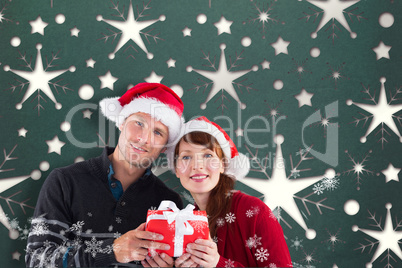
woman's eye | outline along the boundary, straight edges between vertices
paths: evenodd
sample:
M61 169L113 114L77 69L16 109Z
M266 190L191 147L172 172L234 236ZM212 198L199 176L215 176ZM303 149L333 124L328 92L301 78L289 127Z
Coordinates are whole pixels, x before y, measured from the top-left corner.
M189 160L190 158L190 156L184 156L183 155L182 160Z
M155 134L159 136L163 136L161 132L157 131L154 131Z
M208 153L204 155L204 157L209 158L213 157L213 155Z

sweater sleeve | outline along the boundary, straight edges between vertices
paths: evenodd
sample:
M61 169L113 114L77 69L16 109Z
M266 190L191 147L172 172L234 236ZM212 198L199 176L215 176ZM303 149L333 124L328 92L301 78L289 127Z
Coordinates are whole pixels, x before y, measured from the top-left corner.
M282 228L269 207L264 203L258 199L257 207L254 224L255 234L251 234L251 235L247 242L248 246L251 250L254 257L259 267L293 267L287 245L284 236Z
M78 267L107 266L116 262L113 252L113 239L109 239L101 241L97 241L97 254L93 254L94 252L90 246L94 244L80 239L80 222L72 223L72 213L70 207L72 189L68 185L61 170L57 169L52 171L43 185L39 195L32 222L27 244L26 255L25 259L27 267Z

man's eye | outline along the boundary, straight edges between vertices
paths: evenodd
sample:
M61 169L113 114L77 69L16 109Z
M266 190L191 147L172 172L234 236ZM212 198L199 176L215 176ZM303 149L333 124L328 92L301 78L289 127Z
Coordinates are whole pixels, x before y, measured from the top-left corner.
M190 158L190 156L184 156L183 155L182 160L189 160Z
M142 127L145 125L141 122L137 121L136 120L137 125L141 126Z
M157 131L154 131L155 134L159 136L163 136L161 132Z

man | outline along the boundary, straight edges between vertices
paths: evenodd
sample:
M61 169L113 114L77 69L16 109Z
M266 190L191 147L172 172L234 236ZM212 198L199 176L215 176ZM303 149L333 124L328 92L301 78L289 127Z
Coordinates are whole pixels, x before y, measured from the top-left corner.
M115 149L106 147L101 156L66 167L53 170L42 187L35 210L27 245L26 262L27 267L76 267L107 266L144 260L149 249L168 249L169 245L151 241L164 239L161 235L145 231L145 222L148 209L157 207L162 200L170 200L175 202L179 208L184 207L179 195L169 188L151 172L151 163L165 150L167 145L175 140L181 128L183 107L181 99L169 88L161 84L153 83L141 83L128 90L122 97L105 99L100 102L101 112L110 120L114 121L121 132ZM155 256L155 262L165 265L173 264L173 259L168 256Z

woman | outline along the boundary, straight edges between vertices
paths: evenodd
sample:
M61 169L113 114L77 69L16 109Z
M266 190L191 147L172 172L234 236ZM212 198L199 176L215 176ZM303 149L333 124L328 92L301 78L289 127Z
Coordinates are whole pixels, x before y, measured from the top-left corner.
M239 154L234 144L226 132L217 125L204 117L201 117L186 123L182 136L175 148L168 153L169 162L174 165L174 170L181 183L191 194L195 201L197 209L206 211L209 217L210 240L198 240L188 245L187 253L175 260L175 267L182 267L199 266L206 267L239 267L243 266L250 267L292 267L290 256L283 234L282 228L269 208L259 199L234 190L235 178L243 178L249 172L249 160L244 155Z

